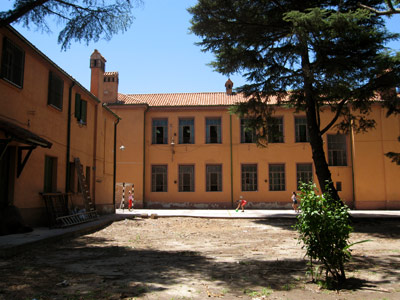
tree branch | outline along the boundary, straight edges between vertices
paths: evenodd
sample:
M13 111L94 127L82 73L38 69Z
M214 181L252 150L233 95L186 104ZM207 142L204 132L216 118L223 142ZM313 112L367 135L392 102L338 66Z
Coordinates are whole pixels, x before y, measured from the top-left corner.
M337 109L335 116L331 121L325 128L321 130L321 135L322 135L330 129L337 120L341 114L344 104L348 101L344 99L338 104Z
M39 6L40 6L49 1L50 0L38 0L29 2L28 3L13 10L9 10L5 15L6 15L6 17L0 19L0 28L1 28L8 25L16 21L24 15Z
M396 9L393 4L391 0L385 0L388 9L384 11L380 11L376 9L360 3L358 3L358 6L362 8L366 9L376 14L377 15L384 15L389 16L395 14L400 14L400 9Z

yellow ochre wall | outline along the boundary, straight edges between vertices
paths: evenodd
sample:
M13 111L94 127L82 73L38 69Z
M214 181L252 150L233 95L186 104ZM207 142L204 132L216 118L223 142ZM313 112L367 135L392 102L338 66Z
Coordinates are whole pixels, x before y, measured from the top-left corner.
M65 192L66 184L66 168L68 108L68 99L71 98L71 137L69 162L73 162L75 157L79 157L85 171L87 166L91 168L90 180L91 193L100 213L114 212L113 198L113 152L114 124L117 118L114 114L103 108L99 100L41 53L25 39L12 29L2 28L0 32L0 59L2 52L4 35L25 51L23 88L18 87L0 78L0 116L6 120L30 131L49 141L53 144L50 149L39 147L33 150L19 178L11 178L13 185L11 192L13 200L10 202L18 208L25 222L29 225L33 226L46 224L47 220L44 203L39 194L44 189L44 165L46 155L57 158L57 192ZM47 104L49 75L50 69L64 81L63 94L63 105L61 110ZM75 93L81 94L81 98L87 101L87 122L82 126L75 117ZM77 193L77 182L71 198L74 206L82 206L82 195ZM14 152L25 144L12 142L11 146ZM16 173L16 157L11 167Z
M241 144L240 139L240 121L237 116L228 114L228 107L149 107L142 105L112 105L110 106L122 119L118 126L118 146L125 145L125 151L117 150L117 182L129 182L135 184L135 198L137 207L172 208L222 208L235 206L236 201L241 195L249 201L248 207L259 208L289 208L291 204L290 196L292 191L296 191L296 163L312 163L311 149L309 143L295 143L294 117L302 114L295 114L294 109L277 108L275 115L284 117L284 143L270 143L267 148L261 148L253 144ZM342 182L341 198L352 207L370 209L398 208L400 203L400 168L383 155L389 151L400 152L397 137L400 133L398 116L385 117L385 112L379 105L374 105L370 116L377 121L377 127L367 133L350 134L346 135L347 151L347 166L330 166L333 182ZM258 174L258 192L241 192L241 164L257 164ZM285 165L286 191L269 191L268 163L281 163ZM207 164L222 164L222 192L206 192L205 168ZM178 192L178 166L186 164L194 165L195 192ZM151 192L151 166L160 164L167 165L168 192ZM222 144L205 144L205 121L206 117L221 117ZM179 144L179 118L195 118L195 144ZM168 145L152 144L152 119L168 118ZM331 112L323 112L321 122L323 127L332 117ZM143 131L145 127L144 150L144 165L143 162ZM324 134L325 150L327 154L327 138ZM172 136L176 145L170 145ZM328 134L336 134L332 129ZM313 177L317 181L314 168Z

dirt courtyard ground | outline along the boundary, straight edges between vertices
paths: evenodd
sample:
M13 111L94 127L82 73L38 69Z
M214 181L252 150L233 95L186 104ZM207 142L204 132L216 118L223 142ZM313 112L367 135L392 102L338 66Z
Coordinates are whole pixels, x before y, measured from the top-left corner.
M109 299L159 299L163 300L218 299L400 299L400 221L384 221L358 222L354 224L355 230L351 237L351 243L371 238L370 242L356 245L352 248L353 259L347 268L348 286L338 291L329 291L310 281L306 273L306 261L301 246L297 241L297 233L291 227L296 220L280 220L169 218L148 219L137 218L119 221L95 233L34 248L28 252L11 258L0 260L0 300L40 300L57 299L80 300Z

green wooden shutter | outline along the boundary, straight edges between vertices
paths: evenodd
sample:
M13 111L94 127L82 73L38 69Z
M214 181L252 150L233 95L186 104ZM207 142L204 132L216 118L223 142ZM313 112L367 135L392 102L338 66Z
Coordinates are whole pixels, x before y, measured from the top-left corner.
M87 101L83 100L81 100L81 118L82 122L86 124L87 120Z
M75 116L79 122L80 118L81 120L81 95L77 93L75 95Z

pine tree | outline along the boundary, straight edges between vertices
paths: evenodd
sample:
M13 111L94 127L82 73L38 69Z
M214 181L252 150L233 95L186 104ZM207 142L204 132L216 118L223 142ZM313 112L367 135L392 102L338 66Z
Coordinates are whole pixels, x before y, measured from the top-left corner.
M140 4L141 0L115 0L106 2L103 0L14 0L13 8L7 11L0 12L0 28L15 23L22 23L25 27L29 28L33 25L46 32L52 32L46 20L51 17L66 26L59 32L58 41L63 51L70 47L71 41L83 41L88 44L91 40L95 42L102 38L109 40L115 34L126 31L132 24L133 17L131 12L133 7L132 1Z
M382 18L366 9L359 8L357 1L343 0L339 1L255 0L199 0L198 4L188 10L192 14L191 31L202 39L199 44L204 51L209 51L215 54L215 60L211 64L215 70L223 74L242 73L248 83L236 90L249 97L249 101L234 107L233 111L240 115L250 118L248 126L256 129L259 144L268 144L267 139L274 127L269 125L274 108L268 103L273 96L278 101L277 106L289 106L306 113L312 155L319 184L324 193L326 182L330 182L329 188L335 201L339 200L325 156L322 137L330 129L337 125L337 130L348 131L351 125L356 131L364 131L374 127L375 121L368 118L368 114L377 92L381 92L383 103L393 112L400 112L400 106L396 93L390 92L400 81L400 55L394 55L385 49L385 44L399 37L386 31ZM320 115L322 110L330 109L334 115L328 124L322 125ZM382 1L366 0L362 3L375 9L382 9Z

